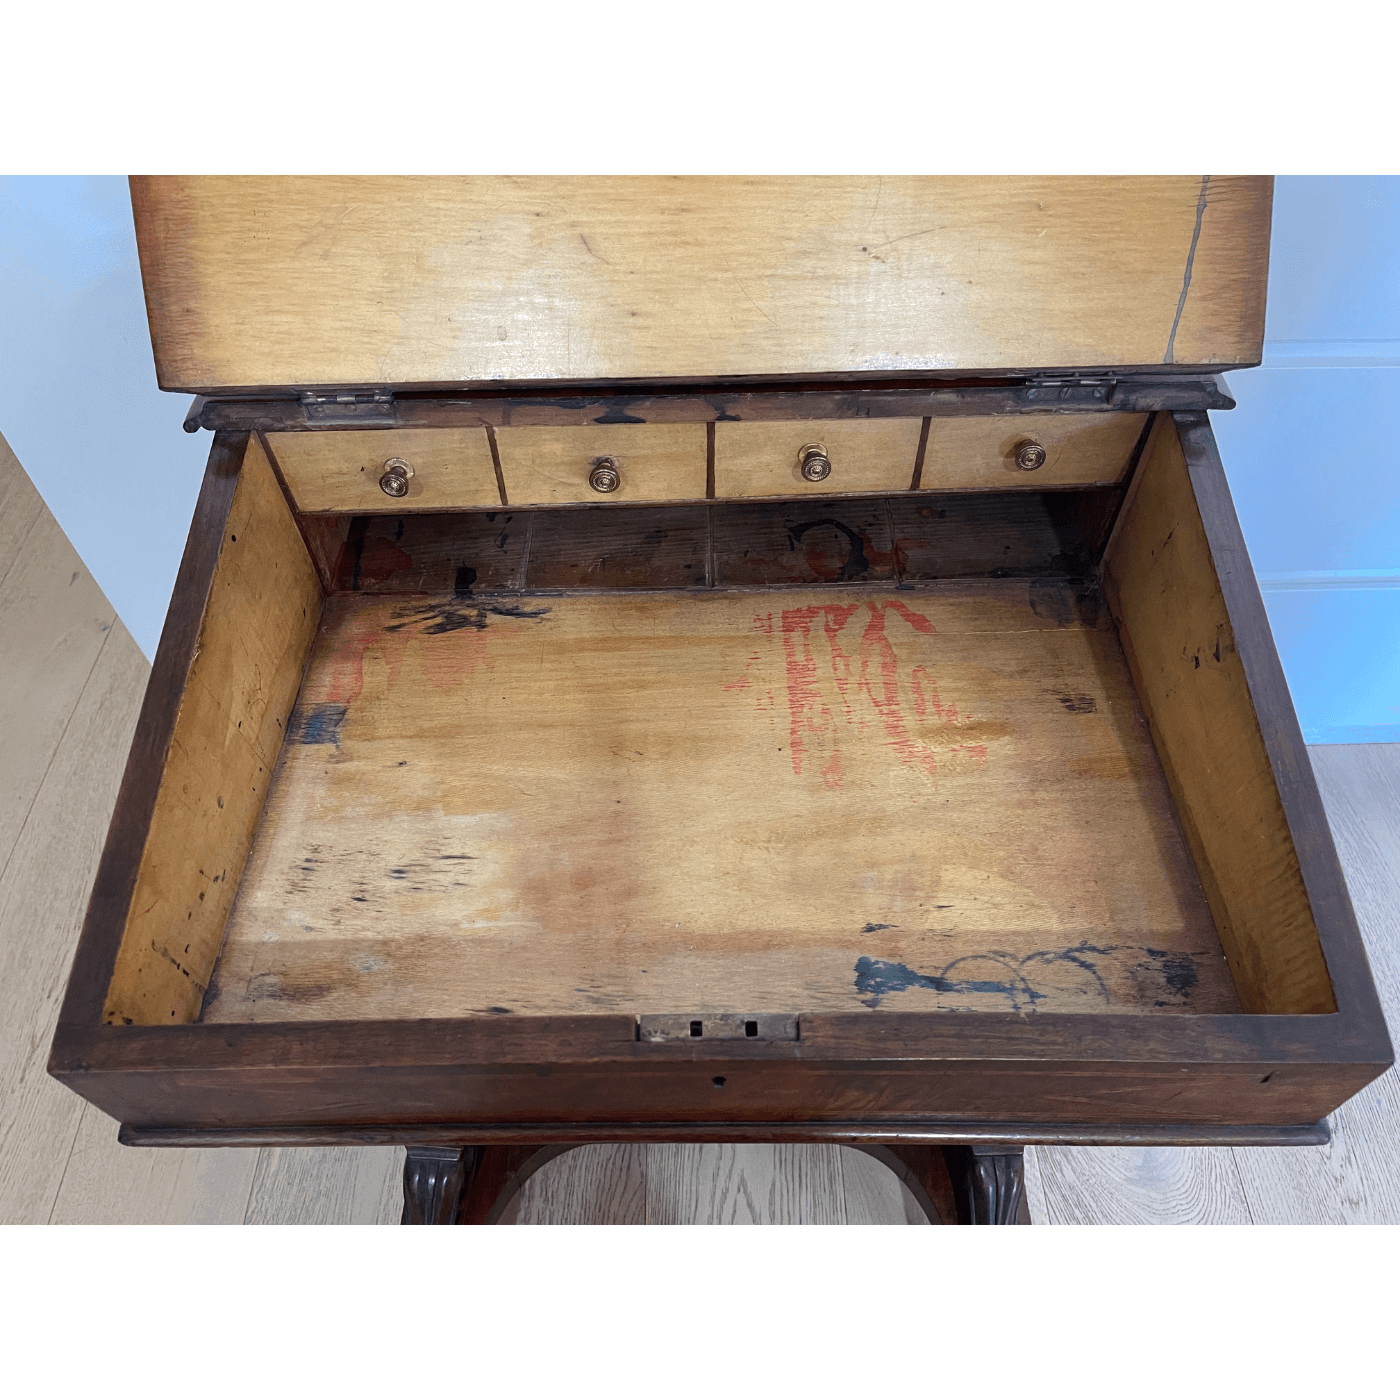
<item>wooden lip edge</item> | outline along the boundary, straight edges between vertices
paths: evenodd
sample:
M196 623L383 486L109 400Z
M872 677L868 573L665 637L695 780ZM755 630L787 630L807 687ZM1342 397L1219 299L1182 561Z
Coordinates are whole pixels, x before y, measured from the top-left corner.
M1024 397L1033 382L957 385L806 385L764 390L727 386L681 385L671 389L626 385L607 390L546 385L536 391L517 383L492 392L449 386L440 390L392 387L396 395L417 395L392 399L392 415L378 420L330 422L308 420L302 401L281 388L198 392L182 424L188 434L203 427L293 433L370 432L419 427L618 427L628 423L744 423L830 419L1017 416L1021 414L1080 414L1181 412L1234 409L1236 400L1214 372L1131 382L1118 379L1110 402L1079 399L1032 402ZM555 414L555 421L514 423L515 415Z
M959 1014L952 1026L946 1012L867 1016L838 1014L802 1020L800 1040L757 1044L716 1039L701 1047L685 1042L640 1043L635 1039L635 1018L621 1013L568 1017L474 1018L454 1021L195 1024L163 1026L58 1023L48 1073L75 1086L92 1075L171 1072L240 1073L272 1069L305 1072L457 1070L496 1073L548 1064L562 1072L590 1073L601 1064L623 1073L673 1069L686 1065L719 1065L866 1072L1016 1072L1032 1078L1116 1067L1137 1072L1196 1070L1206 1073L1285 1067L1304 1070L1327 1066L1374 1070L1373 1079L1393 1063L1392 1053L1341 1015L1175 1017Z
M119 1127L118 1142L127 1147L371 1146L438 1145L654 1143L918 1143L936 1145L1003 1143L1012 1146L1323 1146L1332 1140L1329 1123L1324 1119L1309 1125L1129 1125L924 1122L901 1120L886 1123L856 1122L650 1123L398 1124L367 1127L245 1128Z
M1205 380L1244 369L1259 367L1262 358L1231 361L1178 363L1150 362L1112 364L967 366L891 373L888 369L754 373L746 375L678 376L566 379L562 378L254 384L160 385L166 392L226 398L293 399L303 394L328 395L382 391L425 396L469 395L482 398L592 396L609 397L665 395L766 394L777 392L820 392L872 390L920 392L1015 387L1026 381L1049 378L1116 379L1132 378L1167 383L1178 380Z
M1377 1056L1395 1057L1385 1019L1329 825L1233 502L1212 428L1205 413L1173 413L1172 418L1182 450L1263 741L1302 874L1338 1009Z
M249 434L218 433L214 439L145 695L73 960L59 1018L60 1022L100 1023L124 930L181 703L198 645L203 619L223 540L223 531L240 477ZM59 1054L59 1036L55 1035L53 1055Z

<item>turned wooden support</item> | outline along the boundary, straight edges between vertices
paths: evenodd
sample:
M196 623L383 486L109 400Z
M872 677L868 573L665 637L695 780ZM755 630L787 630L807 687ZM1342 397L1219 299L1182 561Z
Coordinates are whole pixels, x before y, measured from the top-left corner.
M944 1149L958 1211L958 1222L964 1224L1016 1225L1029 1222L1024 1206L1024 1168L1023 1149L1006 1144L975 1144Z
M535 1171L569 1148L563 1146L459 1147L407 1146L404 1169L404 1205L401 1224L465 1225L497 1223L515 1194Z

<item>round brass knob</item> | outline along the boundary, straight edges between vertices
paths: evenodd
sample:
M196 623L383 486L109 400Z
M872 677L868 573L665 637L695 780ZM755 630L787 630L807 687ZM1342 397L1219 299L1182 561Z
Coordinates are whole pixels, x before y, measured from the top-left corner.
M1043 446L1031 440L1026 440L1018 444L1015 454L1015 462L1018 468L1025 471L1033 471L1044 465L1048 454Z
M799 468L804 479L811 482L820 482L830 475L832 468L825 445L818 443L804 445L799 451Z
M390 497L401 498L407 494L409 479L414 476L414 468L402 458L392 457L384 462L379 482L381 490Z
M588 477L589 485L594 491L607 494L615 491L621 486L621 474L616 460L611 457L600 457L594 464Z

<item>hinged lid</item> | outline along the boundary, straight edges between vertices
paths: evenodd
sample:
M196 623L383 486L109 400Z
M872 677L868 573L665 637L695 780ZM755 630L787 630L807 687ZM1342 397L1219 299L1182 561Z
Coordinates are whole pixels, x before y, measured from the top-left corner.
M225 395L292 389L311 392L305 412L373 420L378 388L674 382L1074 370L1225 369L1261 359L1272 181L1267 177L135 177L131 187L159 383L167 390Z

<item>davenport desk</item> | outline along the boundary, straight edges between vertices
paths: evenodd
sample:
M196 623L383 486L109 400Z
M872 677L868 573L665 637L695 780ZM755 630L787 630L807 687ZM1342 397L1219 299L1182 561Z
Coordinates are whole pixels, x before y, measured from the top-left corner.
M836 1142L881 1155L936 1220L1004 1224L1020 1219L1023 1144L1298 1144L1325 1141L1323 1117L1384 1070L1393 1053L1207 416L1233 405L1219 372L1260 361L1272 185L1260 177L1159 178L134 179L131 190L160 386L196 396L185 428L213 430L212 452L52 1048L50 1071L145 1145L406 1144L406 1222L491 1221L529 1171L572 1144L624 1140Z

